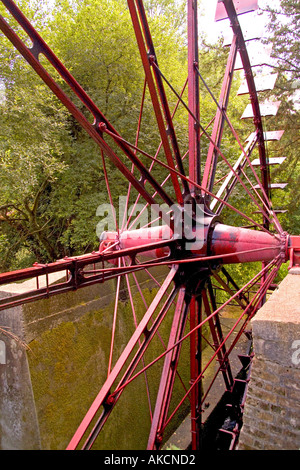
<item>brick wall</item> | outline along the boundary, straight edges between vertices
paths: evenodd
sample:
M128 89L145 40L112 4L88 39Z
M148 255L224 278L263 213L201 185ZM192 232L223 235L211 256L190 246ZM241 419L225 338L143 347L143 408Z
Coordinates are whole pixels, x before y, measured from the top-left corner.
M240 436L238 450L289 450L300 449L300 269L292 269L252 321L252 325L255 355L253 362L244 413L243 425Z

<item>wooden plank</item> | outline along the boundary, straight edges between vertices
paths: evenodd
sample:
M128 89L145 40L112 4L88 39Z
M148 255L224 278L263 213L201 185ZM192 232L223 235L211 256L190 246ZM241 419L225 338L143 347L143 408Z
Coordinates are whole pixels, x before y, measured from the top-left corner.
M289 184L287 183L273 183L268 186L272 189L283 189ZM253 187L256 189L260 189L260 187L261 186L257 185Z
M272 157L274 158L269 158L268 163L267 161L268 165L277 165L284 163L282 162L286 160L286 157ZM251 164L254 166L259 166L260 164L260 163L259 159L256 159L251 162Z
M269 74L267 75L259 75L255 77L254 78L257 93L258 92L260 92L274 89L275 83L278 76L278 74ZM249 92L246 79L244 80L241 85L237 93L237 95L242 95L249 94Z
M278 131L270 131L264 132L264 140L267 141L279 141L281 138L284 132L284 130L280 130ZM253 134L256 134L252 132L246 140L246 142L252 141L253 139Z
M266 46L258 42L252 42L247 45L247 50L251 67L255 67L267 65L272 63L271 55L272 49L272 44ZM243 65L239 54L238 54L235 66L235 70L243 70Z
M258 9L258 0L233 0L233 2L236 12L238 15L247 13ZM228 18L227 12L222 0L218 0L215 16L215 22L220 21Z
M279 101L273 102L265 101L264 103L260 104L260 112L263 117L275 116L277 113L281 102ZM249 104L246 108L241 118L242 119L254 118L253 109L251 104Z

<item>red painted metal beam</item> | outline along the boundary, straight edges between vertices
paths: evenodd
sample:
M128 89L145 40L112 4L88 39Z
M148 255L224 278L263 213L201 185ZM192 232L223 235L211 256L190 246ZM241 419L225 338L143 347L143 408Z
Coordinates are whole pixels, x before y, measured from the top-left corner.
M149 450L155 449L158 450L161 446L163 434L163 430L171 400L174 383L181 347L181 343L175 348L172 347L183 337L188 311L187 306L184 306L185 296L185 289L183 286L179 291L179 292L172 323L167 349L171 349L170 353L165 357L160 383L157 395L156 403L150 430L147 448Z
M199 59L198 44L198 9L197 0L188 0L187 4L188 24L188 106L190 111L189 116L189 179L193 182L200 184L201 173L200 146L200 127L198 123L200 122L200 101L199 78L196 69L198 66ZM190 188L193 195L200 191L190 182Z
M163 88L160 75L156 73L154 79L152 72L157 70L152 67L152 61L156 62L155 52L146 17L142 3L137 0L128 0L128 5L141 57L150 94L164 150L168 164L174 170L175 166L164 119L160 104L159 98L161 98L164 112L170 130L172 143L175 150L175 154L177 162L183 172L183 168L172 122L171 115ZM176 174L172 172L171 178L178 203L183 204L182 192ZM159 87L159 92L156 90L155 79ZM187 186L185 181L183 185Z
M144 251L151 255L151 257L155 257L156 262L160 259L168 259L164 255L166 246L168 254L174 242L167 240L155 240L151 243L149 237L143 245L139 244L135 238L135 246L122 250L106 252L107 253L95 252L75 257L68 257L49 264L40 264L36 263L31 267L15 271L0 273L0 286L36 278L36 288L32 288L21 294L15 294L11 296L0 299L0 311L9 308L29 302L39 300L85 287L98 283L102 283L110 279L117 277L120 273L109 267L117 263L118 259L126 258L131 260L132 267L120 268L122 273L145 269L145 265L134 265L136 256ZM61 281L58 283L51 283L51 274L61 273ZM39 286L39 277L45 276L45 286Z
M219 361L226 389L226 390L230 391L233 384L233 379L231 369L228 358L226 348L223 337L218 314L215 315L214 318L211 317L212 313L217 310L216 304L211 307L209 302L208 293L210 294L210 299L213 300L214 299L212 289L206 289L206 288L202 290L202 297L203 301L204 309L208 318L208 322L210 327L210 331L212 336L214 350L217 351L217 360Z
M202 387L201 381L196 383L197 378L201 372L202 364L202 333L201 329L195 331L196 325L200 324L202 320L202 300L200 296L193 295L190 304L190 331L194 331L190 336L190 383L192 386L190 397L191 403L191 446L192 450L198 450L200 447L200 443L202 415L201 403ZM196 386L193 386L194 382Z
M258 231L244 228L228 226L223 224L217 224L214 229L212 236L210 248L212 255L220 255L221 260L223 255L227 255L224 259L224 264L253 262L258 261L263 261L267 262L273 259L284 250L286 255L286 249L282 247L282 243L281 239L265 232ZM266 247L266 250L257 252L256 249ZM250 251L243 254L238 254L244 251ZM227 256L231 252L232 256Z
M160 98L162 111L165 118L166 126L164 130L169 136L173 151L177 167L180 173L184 175L185 173L175 131L168 101L165 91L161 74L158 65L157 58L152 37L143 3L141 0L135 0L136 2L138 11L144 34L145 43L147 50L148 59L152 69L156 84L158 94ZM188 185L185 179L181 179L185 195L189 193Z
M47 280L45 287L40 287L9 298L0 299L0 310L14 306L48 297L106 281L122 274L150 267L174 263L181 264L197 261L206 263L215 260L225 264L260 261L267 262L281 254L285 261L288 259L288 243L290 243L290 252L294 259L298 259L299 245L299 237L278 237L266 232L237 227L233 227L218 223L213 227L198 227L196 234L199 240L204 236L203 243L200 248L189 249L180 255L176 255L176 247L177 241L172 238L173 234L167 226L149 228L124 232L118 240L119 235L115 232L108 232L108 238L103 242L113 244L111 250L108 246L104 253L96 252L76 257L68 257L46 265L36 264L32 267L7 273L0 273L0 285L12 283L45 276ZM50 284L49 275L60 272L64 278L66 272L69 273L67 279L57 284ZM131 260L129 265L125 267L114 267L122 257ZM137 256L144 260L139 264L134 264ZM116 250L115 244L117 240L121 249ZM91 268L99 263L102 268Z

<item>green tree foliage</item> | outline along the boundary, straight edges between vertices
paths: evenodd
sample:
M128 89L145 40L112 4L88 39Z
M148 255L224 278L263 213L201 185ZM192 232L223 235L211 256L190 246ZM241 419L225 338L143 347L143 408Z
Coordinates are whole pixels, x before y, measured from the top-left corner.
M281 218L285 229L294 234L300 234L300 212L299 207L300 191L299 178L300 180L299 149L300 107L300 60L299 35L300 5L297 0L281 0L279 8L275 8L271 2L266 10L269 15L269 22L268 26L269 34L268 42L273 45L272 54L277 63L273 70L279 73L275 88L272 93L276 100L281 101L278 114L272 123L274 130L283 129L285 132L279 144L270 146L274 152L269 156L280 156L287 157L284 164L272 171L272 182L287 182L288 184L284 191L273 192L274 207L288 209L288 213Z
M92 250L98 246L96 209L100 204L108 202L103 166L99 149L5 38L1 35L0 44L1 61L0 150L1 181L0 190L0 235L1 269L5 270L24 266L36 260L43 262ZM126 0L58 0L54 1L23 0L18 3L45 40L124 138L132 142L135 140L144 83L144 75ZM177 92L181 91L187 75L186 24L185 0L147 0L145 4L160 68ZM217 100L222 82L228 51L218 44L200 47L199 69ZM139 141L139 145L152 155L156 153L160 140L149 95L147 92ZM187 150L188 122L186 109L179 105L174 122L182 154ZM245 137L250 133L239 120L248 98L236 98L230 101L230 119L238 133ZM126 195L127 185L119 171L106 159L107 172L113 195ZM201 84L201 124L205 127L216 113L216 105ZM240 151L227 127L221 149L232 163ZM168 173L158 165L153 167L153 175L162 182ZM172 111L178 99L165 84ZM203 137L201 152L205 162L209 141ZM221 178L229 170L224 163L218 167L217 178ZM238 74L234 77L233 96L241 81ZM43 65L55 76L48 63L41 59ZM238 204L242 206L241 191L237 190ZM232 213L227 222L238 223ZM83 107L76 97L72 97L78 107ZM141 155L142 160L150 166L150 161ZM187 90L182 97L187 104ZM58 78L60 85L67 91L63 82ZM6 18L10 17L1 6ZM170 191L170 185L164 188Z
M269 13L270 21L268 27L270 33L270 37L269 41L273 44L273 55L278 61L277 69L285 73L289 71L291 82L291 90L293 89L294 81L300 79L300 66L299 43L300 35L299 31L300 13L300 6L298 0L280 0L280 8L272 8L272 4L265 10Z
M1 269L9 269L22 266L32 260L46 261L96 248L98 243L95 227L97 222L96 211L99 204L108 201L102 164L99 150L11 45L7 39L1 35L1 63L0 76L2 85L0 114L1 132L0 150L1 182L0 193ZM54 3L22 0L19 5L44 38L105 115L125 138L134 141L144 80L137 47L126 2L117 0L103 1L71 1L58 0ZM164 12L156 10L151 2L151 17L162 63L171 71L176 69L178 82L182 64L182 50L178 45L174 32L178 25L174 20L178 15L165 16L171 12L172 2L165 2ZM110 182L116 194L126 194L126 188L121 174L107 161L107 168ZM148 127L141 135L142 141L150 141L157 134L148 102L146 110L149 114ZM24 33L15 25L2 5L2 12L24 38ZM45 61L41 61L50 73L55 74ZM76 97L72 97L77 105L81 106ZM157 141L150 151L157 147Z

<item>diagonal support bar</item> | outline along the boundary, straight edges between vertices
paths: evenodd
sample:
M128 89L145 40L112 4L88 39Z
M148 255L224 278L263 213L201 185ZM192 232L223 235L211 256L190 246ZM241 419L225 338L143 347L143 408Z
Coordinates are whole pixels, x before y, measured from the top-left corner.
M212 312L214 312L218 309L214 303L214 298L211 286L208 286L208 289L204 288L202 291L202 296L204 307L212 336L217 359L221 365L221 369L224 380L225 385L227 390L231 390L230 389L233 383L233 379L225 345L223 339L223 337L218 314L214 314L214 318L211 318ZM210 308L209 298L213 305Z
M168 133L170 134L171 141L173 148L177 165L181 173L184 174L182 162L178 146L167 99L160 74L152 65L157 63L154 47L145 12L142 1L137 0L128 0L128 5L132 20L138 46L151 98L156 119L168 165L175 170L174 162L169 140ZM181 204L183 202L182 193L177 176L172 172L171 177L174 189L176 194L177 202ZM181 179L186 193L188 186L185 180ZM166 119L167 129L164 120L164 115ZM161 109L160 100L162 104ZM157 83L158 91L156 87Z

